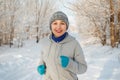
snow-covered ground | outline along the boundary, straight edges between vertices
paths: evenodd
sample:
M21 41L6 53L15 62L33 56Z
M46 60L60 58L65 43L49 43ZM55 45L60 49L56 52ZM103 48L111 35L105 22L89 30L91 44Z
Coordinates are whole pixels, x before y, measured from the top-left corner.
M91 39L92 41L91 37L90 39L81 42L83 46L83 48L85 55L88 65L88 69L86 73L82 75L77 75L79 76L79 80L120 80L120 47L118 48L112 48L109 46L102 46L101 44L97 44L91 45L92 44L96 41L92 42Z
M29 40L24 42L24 46L21 48L14 48L16 47L9 48L9 46L4 46L0 47L0 80L41 80L41 76L37 73L36 68L37 68L37 64L39 61L40 48L39 44L36 43L35 40ZM80 41L80 42L83 49L88 66L88 69L86 73L79 75L78 74L79 80L120 80L120 47L118 48L112 48L109 46L103 46L100 44L95 44L96 40L93 39L95 38L81 38L81 37L77 39ZM76 36L78 35L73 35Z
M24 45L24 47L20 48L16 48L14 47L10 48L7 46L0 47L0 80L41 80L41 76L38 74L36 70L38 62L40 51L39 43L38 45L35 41L36 40L28 40L30 41L26 41Z

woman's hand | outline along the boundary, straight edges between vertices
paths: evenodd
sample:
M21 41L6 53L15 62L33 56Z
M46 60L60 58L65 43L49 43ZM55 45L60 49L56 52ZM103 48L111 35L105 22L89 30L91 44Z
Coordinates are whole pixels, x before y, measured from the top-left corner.
M44 65L40 65L39 67L38 65L37 71L38 71L40 75L44 75L46 71L46 66Z
M66 68L69 62L69 57L65 56L60 56L61 67L62 66L64 68Z

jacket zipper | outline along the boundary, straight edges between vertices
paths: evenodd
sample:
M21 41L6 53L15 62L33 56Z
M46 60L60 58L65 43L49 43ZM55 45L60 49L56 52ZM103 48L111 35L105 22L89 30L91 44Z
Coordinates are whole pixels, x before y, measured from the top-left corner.
M54 61L56 61L56 56L57 58L56 54L57 56L57 52L56 52L58 48L58 43L56 43L56 47L55 52ZM56 69L58 74L58 80L60 79L59 72L57 67L57 63L55 62Z

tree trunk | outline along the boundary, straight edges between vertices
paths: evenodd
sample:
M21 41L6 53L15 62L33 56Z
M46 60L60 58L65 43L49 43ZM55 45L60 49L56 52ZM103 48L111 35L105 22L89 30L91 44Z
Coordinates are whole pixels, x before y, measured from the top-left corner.
M113 0L110 0L110 16L111 14L110 19L110 32L111 44L112 47L115 47L115 32L114 19L114 11Z
M11 29L10 36L10 48L13 44L14 32L14 24L13 26L14 22L13 23L14 19L14 15L11 16L11 21L10 25Z
M36 42L37 44L39 41L39 27L37 25L37 29L36 27L37 31Z
M118 17L118 41L120 44L120 10L119 8Z
M112 21L110 24L110 30L111 42L111 46L114 47L115 47L115 32L114 23Z
M11 28L10 39L10 48L13 44L13 40L14 34L14 27Z

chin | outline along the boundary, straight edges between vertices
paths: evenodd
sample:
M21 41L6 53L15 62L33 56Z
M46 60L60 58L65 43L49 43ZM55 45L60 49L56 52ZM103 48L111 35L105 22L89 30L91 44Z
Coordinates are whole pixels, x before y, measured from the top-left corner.
M60 35L56 35L56 37L58 37L62 36L62 34Z

